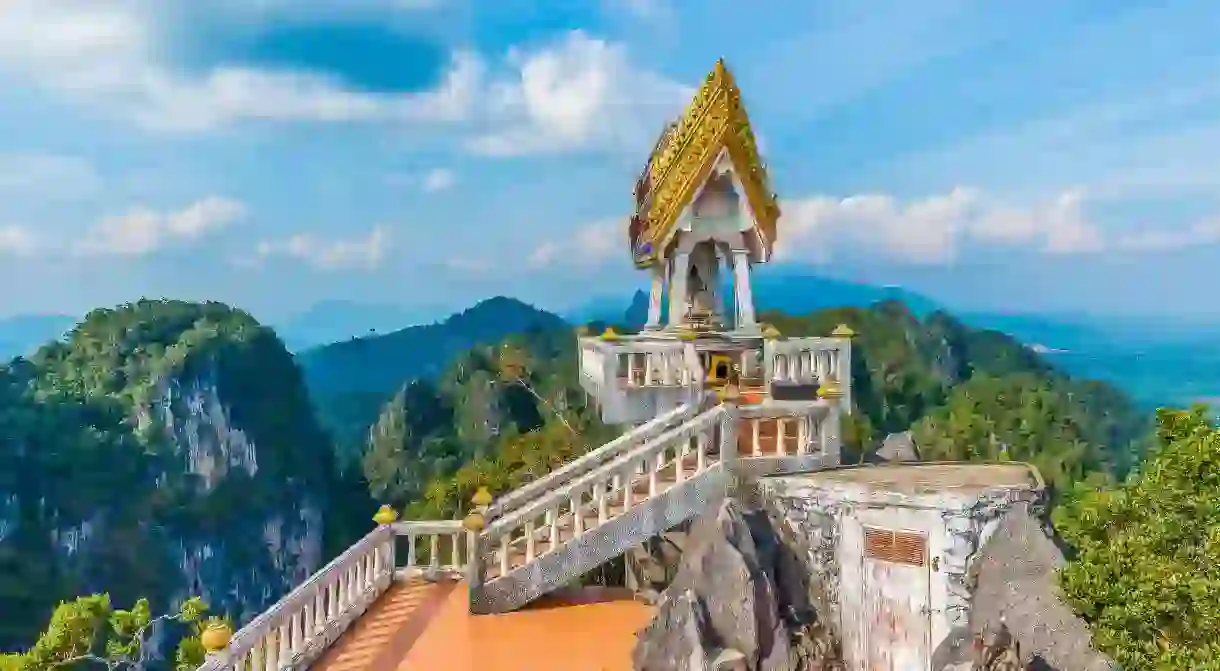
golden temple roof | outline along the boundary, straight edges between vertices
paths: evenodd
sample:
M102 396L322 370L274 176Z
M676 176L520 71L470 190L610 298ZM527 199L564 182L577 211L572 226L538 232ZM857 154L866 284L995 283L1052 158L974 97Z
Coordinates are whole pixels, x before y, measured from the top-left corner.
M652 265L661 244L666 241L681 213L690 203L713 169L722 150L726 151L752 211L765 247L769 250L776 240L776 223L780 212L775 196L770 190L765 167L758 152L753 132L737 86L724 61L720 59L678 121L665 128L637 186L637 210L632 219L630 233L632 249L640 266Z

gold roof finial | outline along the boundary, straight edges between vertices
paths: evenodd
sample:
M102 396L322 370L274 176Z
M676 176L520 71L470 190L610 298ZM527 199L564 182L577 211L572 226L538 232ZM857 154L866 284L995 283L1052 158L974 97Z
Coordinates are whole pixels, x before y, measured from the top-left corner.
M837 338L842 338L851 339L856 335L855 331L846 324L841 323L831 332L830 336Z
M486 486L480 486L472 498L472 503L476 506L484 507L490 505L492 502L493 498Z

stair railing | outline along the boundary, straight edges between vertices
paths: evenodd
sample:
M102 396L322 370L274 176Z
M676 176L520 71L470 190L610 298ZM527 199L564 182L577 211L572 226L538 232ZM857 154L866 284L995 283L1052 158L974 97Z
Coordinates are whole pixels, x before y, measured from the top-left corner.
M380 525L266 610L234 633L225 649L210 655L198 671L236 671L303 668L315 660L342 635L395 580L416 577L436 578L445 575L460 576L470 558L467 536L459 521L404 521L388 525ZM406 537L407 552L405 565L398 566L397 537Z
M687 403L679 406L629 431L551 472L503 495L493 501L484 517L489 521L496 519L541 495L548 492L594 469L634 448L647 442L675 424L682 422L699 413L700 407L698 403Z
M720 462L712 456L712 435L728 411L722 406L716 406L632 449L579 475L568 478L566 482L535 498L490 524L479 536L479 549L494 551L493 561L498 563L500 577L514 569L509 558L517 551L523 552L526 564L538 557L537 546L539 540L548 540L548 552L558 549L565 541L561 541L561 530L566 526L573 535L570 540L596 528L608 520L613 497L624 514L632 508L635 485L646 483L647 493L639 502L652 498L659 493L659 475L671 466L675 467L675 480L679 483L699 475ZM585 513L596 515L596 522L585 529ZM479 552L475 558L476 564L487 560L487 553ZM688 466L686 462L692 455L691 438L696 438L693 448L694 463Z

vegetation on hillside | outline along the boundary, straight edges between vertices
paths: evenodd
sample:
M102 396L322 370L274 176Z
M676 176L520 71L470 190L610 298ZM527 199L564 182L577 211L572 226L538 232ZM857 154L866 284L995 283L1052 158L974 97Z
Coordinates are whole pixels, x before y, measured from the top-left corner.
M178 638L173 667L177 671L194 671L204 662L206 653L201 638L205 625L202 617L208 608L198 597L185 600L176 612L154 617L148 599L138 599L130 610L114 609L109 594L95 594L59 604L54 610L47 628L29 649L18 653L0 654L0 671L39 671L102 668L112 671L145 671L156 660L147 643L157 628L164 630L176 625L186 630Z
M1068 504L1055 511L1056 529L1075 550L1075 556L1061 574L1062 590L1071 604L1094 628L1094 643L1125 669L1149 669L1214 671L1220 668L1220 430L1211 424L1208 410L1202 406L1189 410L1158 410L1156 451L1129 481L1114 488L1081 488Z
M198 304L174 301L142 301L112 309L92 311L62 342L49 343L32 356L0 366L0 576L0 651L29 645L58 602L105 589L119 602L131 603L146 595L156 610L169 607L168 598L187 589L176 553L196 542L223 544L231 560L245 563L243 577L268 568L264 522L293 511L305 491L327 512L326 539L333 548L346 547L363 528L342 529L346 502L326 499L340 488L330 442L313 417L299 370L274 333L245 313L218 303ZM241 431L228 437L235 450L246 444L257 445L257 469L227 468L228 458L208 456L220 445L195 444L191 428L212 423L222 432ZM228 416L222 419L190 405L205 392L218 398ZM225 592L218 606L229 607L239 577L216 574ZM222 474L209 484L191 462L206 472ZM367 495L358 516L367 520ZM262 599L262 584L252 596Z
M1122 394L1104 383L1074 380L1058 371L1037 354L1003 333L969 328L941 311L920 319L898 302L884 302L867 309L849 308L826 310L799 317L769 312L762 316L789 337L824 335L843 322L856 331L852 352L853 415L845 420L845 459L860 460L889 433L912 430L924 459L1014 459L1032 461L1055 487L1064 488L1096 471L1120 479L1142 455L1151 424Z
M567 327L561 318L511 298L493 297L435 324L412 327L391 333L354 339L308 350L296 357L303 371L321 423L336 437L341 456L357 460L362 449L367 428L376 421L380 407L410 380L424 378L435 379L445 374L457 357L473 348L497 343L510 334L564 331Z
M450 518L457 514L479 486L487 486L494 492L504 492L542 474L610 438L613 431L602 425L585 403L576 379L576 354L570 329L513 336L498 345L476 347L462 355L438 381L412 380L384 408L372 429L362 465L375 499L408 507L410 516L426 518Z

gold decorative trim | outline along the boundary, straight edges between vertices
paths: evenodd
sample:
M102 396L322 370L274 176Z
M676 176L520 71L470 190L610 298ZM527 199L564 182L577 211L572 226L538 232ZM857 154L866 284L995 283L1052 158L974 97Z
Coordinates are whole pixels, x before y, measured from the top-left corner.
M664 133L648 163L641 183L647 193L639 201L637 216L642 222L636 239L632 240L633 253L646 244L653 246L653 251L640 257L639 262L646 265L655 258L656 247L668 238L681 213L690 203L701 184L707 180L722 150L726 150L756 221L765 248L769 251L776 240L776 224L780 213L775 194L769 190L766 168L758 153L755 138L736 83L721 58L709 75L680 119Z

